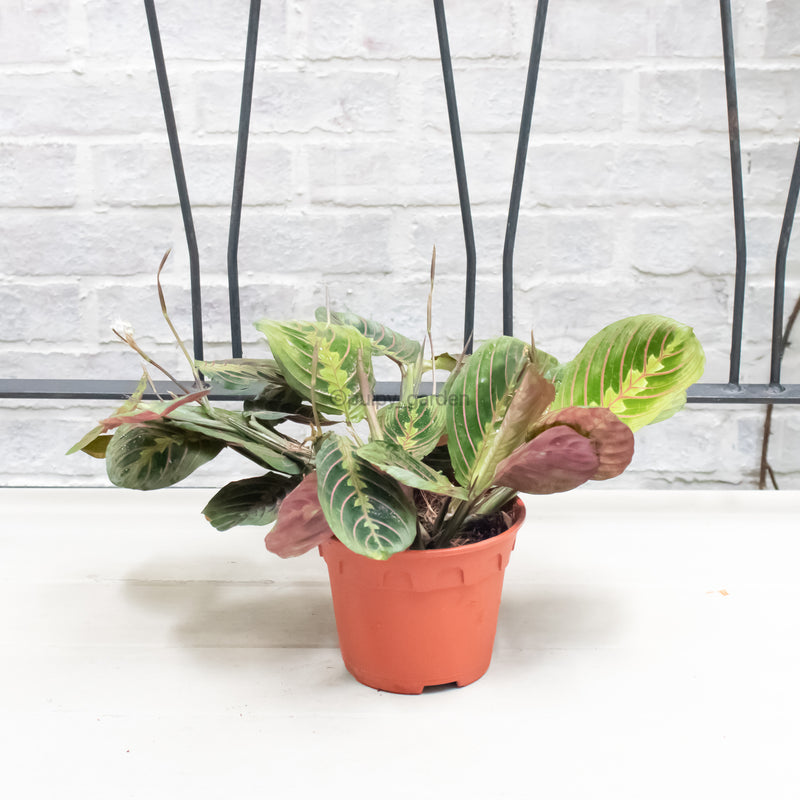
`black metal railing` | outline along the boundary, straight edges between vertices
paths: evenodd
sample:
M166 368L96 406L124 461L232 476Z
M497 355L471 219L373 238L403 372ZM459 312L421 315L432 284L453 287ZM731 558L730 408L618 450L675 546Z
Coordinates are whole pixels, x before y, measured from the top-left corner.
M744 201L733 31L730 0L719 0L726 93L736 252L733 304L731 311L731 341L729 379L727 383L701 383L689 388L689 402L719 404L800 404L800 384L781 383L781 362L785 345L783 327L787 252L800 189L800 143L792 172L776 256L769 384L740 383L740 373L747 262ZM228 243L228 282L232 357L240 357L242 349L237 258L261 0L251 0L250 6ZM535 96L544 39L548 0L538 0L511 189L502 264L502 327L504 334L513 334L513 256ZM197 242L154 1L144 1L189 254L194 353L197 359L204 357L199 258ZM443 0L433 0L450 131L453 150L466 252L464 328L464 345L471 347L474 324L476 270L476 250L453 71ZM118 399L130 394L134 385L127 381L91 380L0 380L0 398ZM380 384L376 396L387 399L397 390L393 383ZM218 391L211 397L232 398L238 395Z

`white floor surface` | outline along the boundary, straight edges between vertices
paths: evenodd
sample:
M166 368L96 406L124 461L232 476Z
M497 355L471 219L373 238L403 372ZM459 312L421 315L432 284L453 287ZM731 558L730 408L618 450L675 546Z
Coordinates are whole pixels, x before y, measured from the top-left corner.
M583 491L526 500L529 514L508 569L493 662L488 674L470 687L429 690L419 696L397 696L363 687L347 674L340 660L324 562L314 553L286 562L266 553L258 527L216 533L198 513L213 492L179 489L149 494L111 489L1 489L0 505L0 775L8 798L336 798L464 798L623 799L800 798L800 493Z

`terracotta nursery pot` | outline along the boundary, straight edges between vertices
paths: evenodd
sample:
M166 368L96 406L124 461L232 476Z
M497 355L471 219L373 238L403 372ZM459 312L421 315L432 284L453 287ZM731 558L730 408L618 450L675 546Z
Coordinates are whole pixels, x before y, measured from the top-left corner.
M454 683L461 687L478 680L489 668L494 642L505 569L526 512L520 499L514 503L514 524L503 533L478 543L448 549L401 552L382 562L355 554L334 538L319 547L327 564L341 652L346 668L360 682L371 687L401 694L420 694L426 686Z

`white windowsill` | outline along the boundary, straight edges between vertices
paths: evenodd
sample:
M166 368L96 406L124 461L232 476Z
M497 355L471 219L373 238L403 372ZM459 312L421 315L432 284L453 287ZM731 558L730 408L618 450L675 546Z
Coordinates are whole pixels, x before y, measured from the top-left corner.
M261 528L216 533L198 513L213 491L189 489L144 494L113 489L0 489L0 747L4 784L14 796L133 798L219 797L484 798L797 798L800 778L800 492L619 492L610 489L527 499L528 517L508 569L493 663L487 675L472 686L401 697L362 687L345 672L339 656L324 564L315 553L285 563L264 551Z

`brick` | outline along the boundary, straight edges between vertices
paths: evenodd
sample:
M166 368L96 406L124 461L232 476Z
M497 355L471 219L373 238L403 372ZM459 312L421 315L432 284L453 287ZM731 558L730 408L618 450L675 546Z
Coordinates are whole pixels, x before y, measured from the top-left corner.
M176 239L176 213L172 210L146 211L135 214L115 214L53 210L37 212L28 211L0 216L0 259L6 275L50 275L66 277L125 275L153 274L163 253Z
M746 202L751 206L775 206L782 209L785 204L797 149L797 142L785 143L768 141L754 146L743 144L742 149L744 194Z
M622 124L623 73L617 70L580 68L565 69L549 64L541 73L537 83L532 130L534 139L538 133L593 130L618 130ZM471 65L454 70L461 129L466 132L492 132L499 131L516 134L519 129L527 69L520 67ZM449 130L441 70L438 74L427 78L420 93L424 120L441 130Z
M391 218L385 211L367 211L356 213L268 213L258 216L243 230L240 245L239 263L242 277L268 279L273 276L287 275L306 285L313 283L323 284L328 277L345 273L369 275L380 275L393 271L398 265L392 263L388 247L391 234Z
M639 125L642 130L694 130L724 132L728 129L724 74L720 69L701 69L676 71L662 70L650 70L640 73L640 118ZM800 94L795 73L791 70L739 68L737 72L737 89L740 131L794 132L800 115Z
M731 275L735 268L735 244L733 231L732 214L705 214L700 217L683 213L667 215L656 213L639 216L633 221L633 266L645 274L678 275L694 272L706 275Z
M177 195L167 142L162 145L139 144L96 145L92 147L94 174L95 196L99 202L113 206L127 205L142 206L170 205L177 203ZM182 147L183 159L190 200L197 205L230 205L232 192L235 143L221 145L211 144L189 144ZM248 151L248 179L245 183L244 204L264 204L285 202L291 195L291 156L286 147L278 144L251 142Z
M718 3L714 0L566 0L551 2L515 251L515 332L524 337L533 326L539 346L566 360L607 321L648 310L668 314L694 325L709 357L705 381L727 381L733 284L734 249ZM307 317L325 300L386 322L406 334L423 335L430 249L436 243L439 267L433 305L436 350L461 350L465 253L432 8L425 3L348 6L337 0L280 1L262 6L251 143L239 256L245 355L264 355L264 343L251 324L255 317ZM164 249L175 248L163 278L169 305L181 333L190 336L188 262L142 4L16 0L0 11L0 55L6 91L0 101L0 308L0 361L6 377L137 377L140 361L108 331L115 318L129 318L147 351L183 377L187 370L157 307L153 273ZM226 253L247 2L201 8L187 0L160 0L157 4L192 199L200 251L207 358L229 355ZM799 105L793 1L732 0L748 226L748 287L744 320L742 380L767 381L775 251L795 152ZM477 340L497 335L501 326L501 264L510 186L535 3L506 0L485 4L448 0L447 9L478 254ZM643 432L632 469L615 486L752 486L757 465L762 409L693 407L675 419ZM0 484L109 485L101 461L64 458L63 451L114 404L3 401L0 405L0 442L10 454L0 465ZM783 489L800 485L793 460L796 409L783 409L772 448ZM186 484L214 485L250 466L237 457L210 465ZM783 362L786 380L800 381L800 347L793 346ZM786 313L800 291L790 247ZM23 436L36 457L23 463L13 457Z
M123 133L133 130L163 133L164 126L154 75L111 73L88 75L49 72L30 75L11 75L4 78L4 90L0 100L0 134L27 135L49 135L103 133Z
M343 4L337 0L308 0L308 53L312 59L350 57L373 58L438 58L439 53L434 13L429 3L382 4L374 5ZM479 58L510 55L513 48L511 11L508 3L477 4L456 0L447 4L446 12L451 51L456 56Z
M716 478L722 469L724 478L741 480L743 470L752 468L752 457L738 450L737 426L731 424L729 413L689 406L681 411L678 415L663 422L645 427L637 432L633 469L649 468L678 475L706 474Z
M404 227L410 231L407 249L403 250L401 263L424 286L428 279L431 253L435 245L437 252L437 282L447 276L461 276L465 275L466 251L461 216L458 207L447 211L438 210L434 213L419 214L404 221ZM500 263L505 227L505 216L497 213L483 212L479 209L475 209L472 216L476 245L477 268L479 275L493 269Z
M668 70L658 69L642 71L638 74L639 90L639 128L646 131L659 130L682 131L687 129L705 131L727 131L727 118L724 73L719 69Z
M739 97L739 112L741 129L746 130L795 135L800 121L800 88L798 84L796 71L787 69L738 69L737 74L737 85Z
M223 6L198 4L187 0L163 0L157 4L159 28L168 69L177 60L188 59L199 60L244 59L249 3L245 0L232 0ZM111 0L85 0L90 56L114 58L124 61L139 60L152 62L152 54L144 9L141 4L120 4ZM260 15L258 51L263 56L286 58L288 54L286 12L287 4L284 0L263 4Z
M351 68L333 70L317 67L312 71L260 69L255 77L251 121L251 132L295 131L304 132L319 130L335 132L368 131L395 131L398 125L397 71L356 71ZM197 90L198 113L201 128L210 132L230 132L238 130L241 81L241 75L230 71L206 74L198 81Z
M654 51L652 25L652 3L639 0L598 0L590 4L575 0L565 0L549 7L543 51L543 55L552 60L622 59L653 55Z
M55 0L22 0L4 3L0 9L0 62L6 63L23 62L66 62L70 56L63 34L69 27L69 4Z
M576 213L549 214L540 224L546 229L545 271L556 278L566 275L578 278L585 275L599 276L613 269L615 258L615 240L613 234L613 226L606 216L591 215ZM524 245L526 239L525 232L528 228L523 217L520 222L521 232L518 236L517 259L519 264L520 245ZM535 254L538 249L535 238L523 252Z
M758 213L748 213L747 226L747 240L748 276L765 275L771 278L774 273L776 255L782 221L782 213L777 212L772 214Z
M797 3L792 0L767 0L766 7L766 41L764 55L768 58L775 58L800 55L800 42L795 34L800 28L800 8Z
M721 140L711 143L668 145L663 144L637 145L618 148L612 172L610 195L625 202L636 202L667 206L717 203L727 205L730 201L730 171L727 141Z
M45 379L52 378L75 379L125 379L133 381L134 385L141 375L139 358L119 340L100 342L94 339L85 343L73 344L68 349L64 346L53 352L13 349L4 351L2 357L2 377L12 379ZM38 401L17 399L16 403L27 403L32 411L39 409ZM185 364L178 363L170 352L170 364L175 364L183 371ZM113 401L96 401L105 403L101 408L107 410L113 406ZM153 352L160 348L153 347ZM161 351L166 352L162 346Z
M772 434L768 453L769 463L779 474L784 473L779 478L779 488L784 489L790 488L782 478L788 473L796 473L796 458L800 441L800 417L795 407L777 407L773 410L772 427Z
M671 58L679 57L698 58L722 58L722 46L719 4L710 0L669 0L658 4L658 8L651 8L651 22L654 35L654 51L656 55ZM740 8L733 8L732 20L737 21L740 17ZM734 31L735 42L737 30L735 26Z
M353 142L346 145L326 144L306 147L310 186L310 196L313 202L332 202L344 205L368 205L457 203L458 199L451 151L445 143L424 147L388 139L380 141L373 139L357 143Z
M0 207L69 207L77 200L76 147L70 144L20 144L0 143L0 174L4 175L0 187Z
M523 204L527 207L534 203L546 206L561 206L567 202L574 202L583 206L604 204L611 201L610 180L618 157L615 146L601 145L537 144L534 139L529 148L523 191Z
M49 342L58 343L77 340L81 321L79 288L72 283L53 283L43 285L13 286L0 287L0 308L4 309L0 325L0 342L20 343ZM36 311L41 309L46 310L46 317Z

